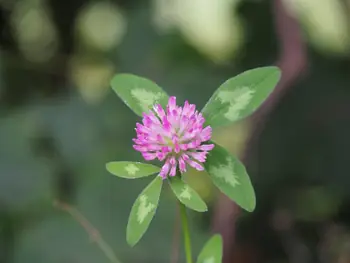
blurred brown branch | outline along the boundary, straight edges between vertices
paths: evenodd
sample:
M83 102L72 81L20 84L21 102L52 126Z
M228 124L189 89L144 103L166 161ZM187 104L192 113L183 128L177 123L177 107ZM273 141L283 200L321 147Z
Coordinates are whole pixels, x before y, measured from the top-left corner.
M103 252L108 259L113 263L122 263L116 256L112 249L108 244L102 237L98 230L76 209L68 204L56 200L54 203L54 206L59 209L68 213L82 226L89 235L91 241L96 243Z
M249 120L253 123L251 132L244 151L242 155L243 160L247 166L254 147L260 139L263 130L270 113L272 112L285 94L293 85L307 65L307 55L305 46L303 42L300 29L297 21L289 14L284 5L282 0L275 0L273 3L273 10L276 32L280 45L280 57L277 62L277 66L282 70L282 77L277 87L271 95L259 109ZM213 221L213 231L219 233L223 236L224 244L224 256L223 263L233 262L233 258L235 250L234 243L235 231L235 227L234 223L240 209L225 196L221 194L216 205Z

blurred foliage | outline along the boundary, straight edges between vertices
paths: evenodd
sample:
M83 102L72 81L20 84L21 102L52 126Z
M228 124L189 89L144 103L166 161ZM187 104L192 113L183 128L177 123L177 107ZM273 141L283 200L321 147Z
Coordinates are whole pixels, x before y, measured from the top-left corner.
M320 5L318 0L284 0L290 8L291 13L295 15L300 21L303 27L306 37L310 42L314 46L322 52L341 55L348 56L350 47L349 22L349 18L346 12L344 12L344 8L346 8L346 4L342 1L324 0L321 5Z
M100 2L92 3L85 6L78 15L76 23L76 29L79 33L78 42L85 46L105 52L110 50L121 42L126 30L126 21L118 7L110 2L102 1Z
M158 213L143 241L133 249L128 248L125 241L125 228L131 205L148 180L129 181L119 180L105 172L105 162L117 160L142 160L130 145L134 127L138 118L110 91L109 77L116 72L129 72L153 79L170 94L176 94L179 101L187 99L201 108L217 87L226 79L246 69L274 63L278 57L279 43L276 39L271 1L230 0L210 1L148 1L20 0L0 0L1 46L0 59L0 262L49 262L108 262L94 244L90 244L86 233L70 216L54 209L51 201L61 199L77 207L95 226L125 262L167 262L170 256L175 211L174 200L168 188L163 195ZM258 262L287 261L283 240L271 222L272 215L281 208L289 210L294 229L315 255L320 243L332 242L331 255L347 245L349 239L335 231L330 239L324 226L330 222L342 224L343 234L349 229L350 216L349 175L350 94L349 53L349 1L333 0L283 0L291 4L290 12L299 19L308 45L309 70L284 98L270 117L260 140L254 147L248 169L257 192L257 212L249 216L244 214L238 224L237 241L254 243L261 255ZM203 175L192 171L188 175L191 185L210 203L209 212L193 218L193 241L196 255L208 238L216 191ZM214 136L233 153L241 154L252 129L248 121L217 131Z
M19 48L26 59L36 62L44 62L52 58L55 54L57 52L58 44L57 34L52 20L45 4L43 0L34 0L30 1L19 1L14 7L12 11L11 20L14 33Z
M158 0L154 0L154 20L155 24L160 31L164 33L172 30L176 30L181 33L187 42L209 58L216 62L224 62L233 57L242 43L243 29L236 11L239 0L220 0L216 1L204 0L195 0L191 1L181 0L170 1Z

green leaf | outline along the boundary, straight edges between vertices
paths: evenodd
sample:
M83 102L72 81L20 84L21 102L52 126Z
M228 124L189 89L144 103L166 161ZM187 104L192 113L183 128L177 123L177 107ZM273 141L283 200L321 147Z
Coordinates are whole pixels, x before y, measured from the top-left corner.
M211 125L212 128L227 125L237 121L251 114L266 100L277 84L280 78L281 74L280 70L276 67L262 67L246 71L224 82L214 93L203 109L202 112L207 125Z
M217 144L216 143L214 149L209 152L206 162L204 164L205 168L213 182L222 192L244 209L251 212L255 209L256 204L256 200L254 190L249 177L244 166L237 158L233 156L224 148Z
M222 239L220 235L217 234L210 238L204 246L198 257L197 262L198 263L222 263L223 245Z
M141 193L136 200L131 210L128 222L127 229L127 241L130 246L136 245L148 228L151 221L156 211L158 204L162 186L163 181L161 177L157 176Z
M171 177L173 178L169 178L169 183L171 187L172 190L177 197L179 201L189 208L199 212L203 212L207 211L207 207L205 203L198 194L195 190L194 190L187 184L181 179L178 177Z
M106 167L107 171L116 176L128 179L132 179L144 177L160 172L160 168L156 166L149 164L141 163L137 162L121 161L117 161L115 162L110 162L106 164Z
M130 74L116 74L111 81L112 88L116 93L124 102L130 109L134 111L137 115L142 116L142 112L147 112L156 104L160 103L164 108L168 101L168 96L163 89L153 82L145 78Z

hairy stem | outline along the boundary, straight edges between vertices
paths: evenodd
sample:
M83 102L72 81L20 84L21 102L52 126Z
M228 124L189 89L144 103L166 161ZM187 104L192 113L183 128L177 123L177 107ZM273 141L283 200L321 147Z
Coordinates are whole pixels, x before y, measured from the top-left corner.
M188 218L186 210L186 207L181 203L179 203L180 209L181 218L183 231L184 240L184 244L186 257L186 262L188 263L192 263L192 256L191 245L189 227L188 222Z

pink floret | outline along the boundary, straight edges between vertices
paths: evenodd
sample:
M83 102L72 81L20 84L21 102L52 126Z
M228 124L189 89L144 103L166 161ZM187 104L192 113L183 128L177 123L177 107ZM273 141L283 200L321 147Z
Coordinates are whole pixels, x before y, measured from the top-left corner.
M134 140L134 149L140 152L146 161L157 159L165 162L159 174L164 180L168 176L175 176L177 169L181 174L187 171L187 164L200 171L204 169L202 165L206 160L206 156L210 150L214 149L214 144L203 144L211 139L212 131L210 126L203 128L205 120L201 113L197 112L194 104L190 104L186 101L182 107L176 105L176 97L170 97L165 111L159 103L153 107L153 111L143 114L142 124L136 123L136 130L137 136Z

